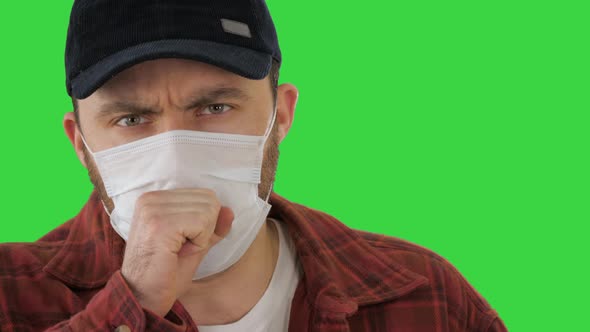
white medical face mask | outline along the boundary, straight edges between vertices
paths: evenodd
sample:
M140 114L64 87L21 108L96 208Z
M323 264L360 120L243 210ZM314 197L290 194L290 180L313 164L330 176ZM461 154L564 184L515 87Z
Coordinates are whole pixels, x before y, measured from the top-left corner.
M110 215L110 220L114 230L126 241L128 237L136 201L141 194L151 191L184 188L207 188L215 191L221 204L231 208L235 214L231 229L226 237L210 249L195 273L193 280L200 279L221 272L236 263L251 245L265 221L271 206L258 195L258 186L260 182L265 143L274 124L276 113L275 108L270 124L264 136L255 136L182 130L170 131L98 152L92 152L83 137L84 143L93 157L103 181L108 195L114 202L114 209Z

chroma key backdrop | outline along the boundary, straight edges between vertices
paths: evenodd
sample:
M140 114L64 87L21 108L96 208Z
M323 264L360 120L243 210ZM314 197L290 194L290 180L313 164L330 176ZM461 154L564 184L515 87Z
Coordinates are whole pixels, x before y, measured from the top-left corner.
M330 213L351 227L399 237L431 249L451 261L498 312L511 331L588 331L588 306L589 170L589 94L588 1L403 1L269 0L284 56L280 82L294 83L301 91L292 132L283 143L275 190L290 200ZM1 65L1 212L0 242L34 241L78 213L93 189L86 175L62 129L63 113L73 110L65 89L64 51L66 32L72 0L64 1L5 1L0 4Z

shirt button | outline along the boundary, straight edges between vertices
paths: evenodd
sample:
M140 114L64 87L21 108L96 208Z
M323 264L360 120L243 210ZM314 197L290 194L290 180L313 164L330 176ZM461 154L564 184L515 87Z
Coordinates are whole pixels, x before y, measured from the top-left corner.
M118 327L113 331L116 332L131 332L131 329L126 325L122 325Z

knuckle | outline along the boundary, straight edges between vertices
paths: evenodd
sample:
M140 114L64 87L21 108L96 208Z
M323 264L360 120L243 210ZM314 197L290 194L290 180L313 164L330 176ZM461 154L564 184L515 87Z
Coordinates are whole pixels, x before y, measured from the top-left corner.
M209 196L214 197L216 196L216 194L214 190L209 188L203 188L202 191L204 194Z
M221 203L217 196L212 196L208 203L217 210L221 208Z
M159 229L163 223L161 221L162 217L157 213L149 213L147 214L146 214L143 220L143 222L147 225L149 225L151 229L157 228Z
M139 223L147 234L156 235L162 232L165 224L162 220L162 216L155 211L147 210L143 210L145 211L141 211L137 221L139 221Z
M136 214L138 215L139 219L146 221L150 220L156 216L156 212L155 209L153 209L151 205L147 203L143 203L145 204L141 205L136 204Z
M206 228L203 222L198 222L193 225L193 232L196 234L201 234Z
M154 197L158 195L157 194L156 192L146 192L139 196L136 202L136 206L138 206L142 207L148 204L153 200L156 198Z
M220 208L218 204L207 204L206 207L207 214L210 216L216 216L218 213Z

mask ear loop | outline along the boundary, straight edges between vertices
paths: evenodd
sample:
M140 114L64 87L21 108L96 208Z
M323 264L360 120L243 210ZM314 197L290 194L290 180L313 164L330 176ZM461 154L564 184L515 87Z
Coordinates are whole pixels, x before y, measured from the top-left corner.
M270 125L269 128L268 126L264 135L264 141L266 142L271 132L274 125L276 119L277 109L276 105L275 105L271 119Z
M111 216L111 215L108 210L106 206L106 205L102 199L101 198L101 202L106 213L110 218Z
M94 159L94 153L90 148L85 139L83 134L81 133L80 132L80 136L83 142L83 143L87 149L91 154L93 157Z
M274 125L276 119L277 111L277 107L275 103L271 120L270 125L267 129L265 134L264 135L264 143L266 143ZM268 203L269 199L274 187L274 182L272 182L266 197L265 202Z
M92 156L94 159L94 153L90 148L85 139L83 134L81 133L80 135L83 142L85 146ZM110 214L106 205L102 199L100 200L106 213L110 218L111 216L111 214Z

